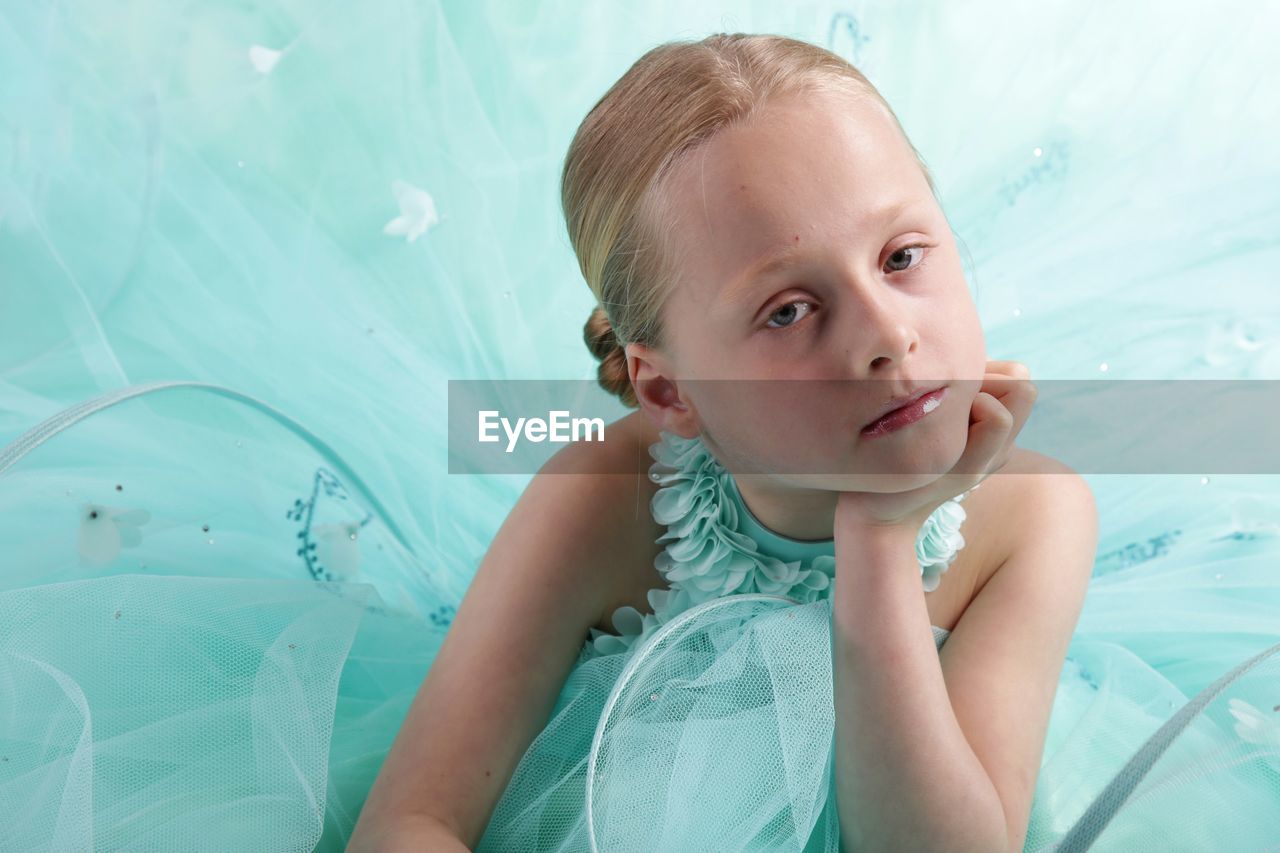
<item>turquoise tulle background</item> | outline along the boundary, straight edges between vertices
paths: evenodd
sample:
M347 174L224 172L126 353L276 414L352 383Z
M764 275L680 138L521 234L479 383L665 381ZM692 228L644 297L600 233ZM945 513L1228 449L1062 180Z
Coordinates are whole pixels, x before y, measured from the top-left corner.
M853 61L885 95L935 175L986 331L989 357L1026 361L1036 379L1280 379L1280 163L1280 66L1272 52L1280 8L1261 4L766 3L558 2L298 3L0 2L0 800L0 848L24 850L339 850L484 551L529 476L447 474L445 411L448 379L591 379L596 367L581 338L594 298L582 280L559 213L560 166L576 126L606 89L650 46L718 31L773 32L817 42ZM1057 841L1146 737L1216 678L1280 641L1280 476L1090 474L1102 522L1094 583L1071 650L1060 700L1066 722L1053 729L1028 850ZM1280 838L1280 697L1274 660L1238 688L1263 713L1250 731L1256 751L1219 759L1242 775L1212 780L1206 731L1179 741L1203 788L1176 789L1181 765L1168 767L1094 849L1262 849ZM574 685L603 701L621 658ZM1117 688L1115 707L1072 692L1091 679ZM1231 731L1226 695L1203 719ZM578 720L573 749L591 743L590 714Z

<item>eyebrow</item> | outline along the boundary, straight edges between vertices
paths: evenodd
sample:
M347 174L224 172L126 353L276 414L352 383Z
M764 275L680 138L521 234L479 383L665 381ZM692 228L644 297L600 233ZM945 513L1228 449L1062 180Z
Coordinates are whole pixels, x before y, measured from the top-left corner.
M746 270L730 280L722 290L720 298L722 302L733 303L741 299L750 292L751 286L761 278L797 263L807 250L790 245L751 264ZM875 211L871 220L879 225L894 221L906 210L916 204L918 200L906 200L885 205Z

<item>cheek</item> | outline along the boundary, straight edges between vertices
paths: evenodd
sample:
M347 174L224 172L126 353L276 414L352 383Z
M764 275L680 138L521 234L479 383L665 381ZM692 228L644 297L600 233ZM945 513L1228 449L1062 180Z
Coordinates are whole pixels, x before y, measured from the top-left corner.
M816 395L804 388L818 383L790 382L786 380L740 379L704 384L699 418L718 455L736 469L761 473L786 473L796 467L796 451L806 447L814 447L823 428L818 419L824 410Z
M849 440L848 415L841 412L840 394L849 395L855 390L850 383L795 380L759 380L753 379L704 384L703 405L700 416L705 429L730 467L749 472L773 474L808 473L827 470L834 448Z
M987 354L985 337L976 306L966 290L951 302L945 313L947 319L944 327L937 330L941 340L945 340L948 353L948 362L956 373L953 379L982 379L985 373Z

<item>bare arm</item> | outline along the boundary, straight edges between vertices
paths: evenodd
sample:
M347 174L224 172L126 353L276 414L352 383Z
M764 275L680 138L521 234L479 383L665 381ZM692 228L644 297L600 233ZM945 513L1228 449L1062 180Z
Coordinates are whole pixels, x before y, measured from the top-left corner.
M363 823L346 848L346 853L412 853L429 850L435 853L470 853L470 849L458 837L458 831L445 826L435 819L430 817L408 815L384 820L376 825L371 821Z
M837 532L837 582L833 595L833 658L835 670L837 802L843 840L849 850L868 842L873 849L1022 851L1051 711L1064 658L1088 588L1097 541L1096 507L1086 481L1060 463L1045 458L1051 474L1022 479L1027 486L1002 515L1002 521L1018 532L995 572L969 604L939 655L932 639L911 536L864 530Z
M836 532L838 577L833 592L833 682L835 697L835 762L837 803L843 849L907 849L921 851L997 851L1005 849L1005 826L1000 802L987 774L968 743L952 709L931 630L914 549L914 533L906 528L862 528Z
M603 470L590 447L575 443L564 448L535 476L500 529L471 582L448 634L411 706L364 805L348 850L465 849L477 845L521 757L548 719L558 695L604 605L608 585L601 579L618 567L618 520L633 503L634 477L571 472Z

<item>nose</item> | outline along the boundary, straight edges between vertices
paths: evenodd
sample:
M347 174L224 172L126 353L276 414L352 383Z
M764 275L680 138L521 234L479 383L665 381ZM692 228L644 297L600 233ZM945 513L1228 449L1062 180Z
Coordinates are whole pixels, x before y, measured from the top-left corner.
M847 343L847 352L852 359L851 366L856 376L880 377L902 370L908 357L918 349L919 341L915 318L905 296L880 283L866 287L856 284L849 287L846 314L847 329L844 339Z

